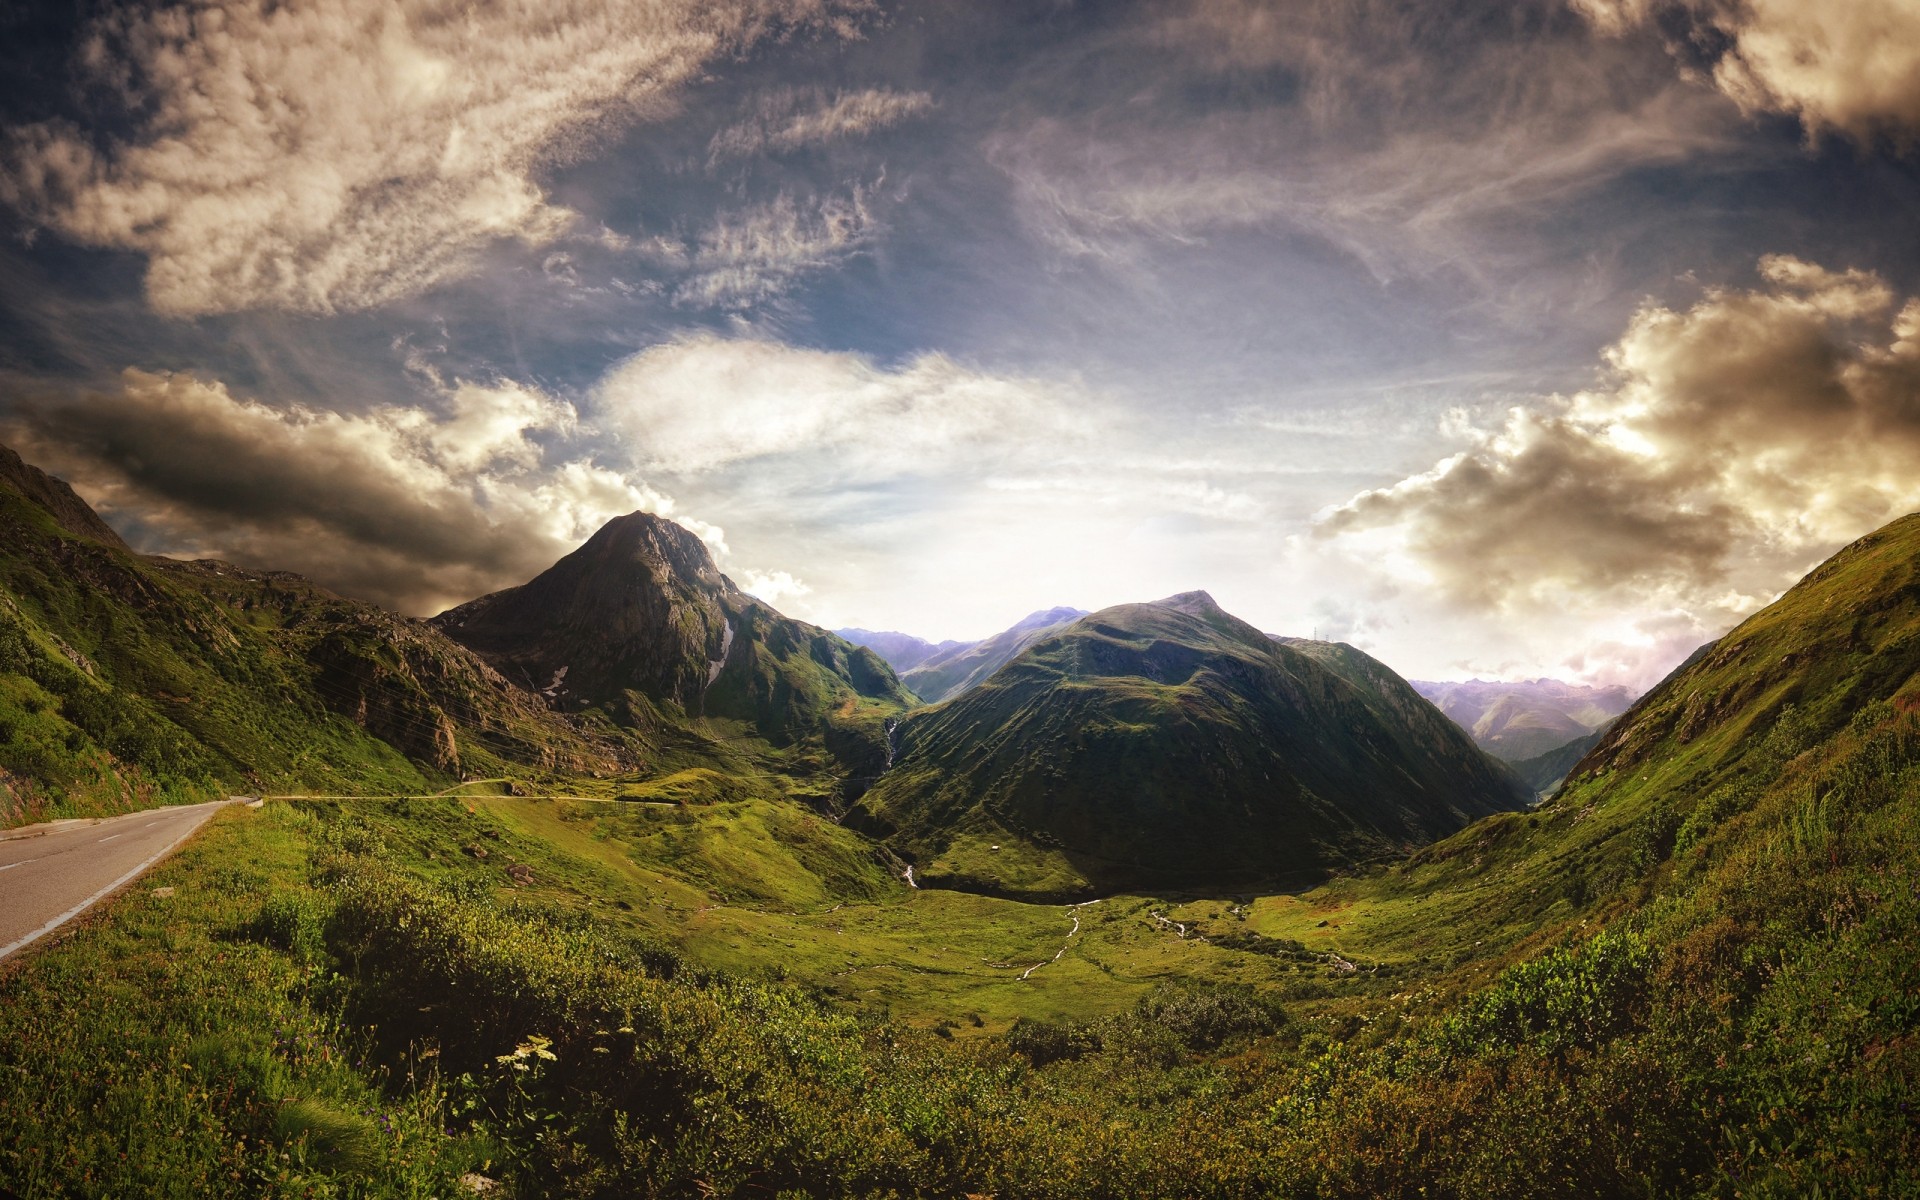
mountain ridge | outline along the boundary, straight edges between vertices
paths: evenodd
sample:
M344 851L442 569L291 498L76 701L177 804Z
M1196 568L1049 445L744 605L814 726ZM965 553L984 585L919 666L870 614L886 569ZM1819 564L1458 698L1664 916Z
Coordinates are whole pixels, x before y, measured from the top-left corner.
M1326 653L1337 665L1276 641L1220 607L1203 591L1157 601L1102 609L1034 642L981 685L899 721L894 764L848 817L913 860L922 882L1034 898L1069 898L1130 887L1308 877L1452 832L1474 816L1523 805L1524 789L1411 689L1382 690L1392 672L1349 646Z

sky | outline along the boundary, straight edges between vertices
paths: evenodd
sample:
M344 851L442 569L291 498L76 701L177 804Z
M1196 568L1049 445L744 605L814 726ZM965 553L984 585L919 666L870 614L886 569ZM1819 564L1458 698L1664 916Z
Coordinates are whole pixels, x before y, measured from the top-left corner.
M300 571L337 590L421 616L533 576L617 514L645 508L688 525L741 586L805 621L976 638L1059 603L1090 609L1201 588L1264 630L1352 641L1411 678L1552 678L1645 687L1847 542L1920 504L1920 0L1230 0L886 4L876 0L202 1L0 8L0 440L67 480L140 550Z

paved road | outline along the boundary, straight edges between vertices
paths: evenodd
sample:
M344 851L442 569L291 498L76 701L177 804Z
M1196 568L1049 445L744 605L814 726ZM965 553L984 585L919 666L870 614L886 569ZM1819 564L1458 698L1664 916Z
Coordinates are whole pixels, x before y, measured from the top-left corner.
M55 825L39 836L13 836L27 831L13 829L0 844L0 959L5 959L75 917L164 858L228 801L144 811L89 824Z

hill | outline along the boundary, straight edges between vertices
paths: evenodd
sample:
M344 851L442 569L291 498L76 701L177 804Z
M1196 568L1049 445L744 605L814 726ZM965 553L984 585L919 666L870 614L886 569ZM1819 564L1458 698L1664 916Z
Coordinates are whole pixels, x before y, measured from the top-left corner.
M1460 682L1413 681L1411 686L1472 735L1477 745L1505 761L1516 762L1538 756L1599 729L1628 709L1634 698L1633 691L1621 686L1598 687L1569 684L1549 679L1508 682L1475 680Z
M809 740L823 743L848 771L877 773L885 759L884 721L914 702L881 657L821 629L788 618L740 590L720 572L700 538L669 520L638 512L611 520L582 546L528 583L470 601L431 619L434 626L564 712L600 711L623 726L642 729L708 719L737 723L741 732L780 748Z
M1556 789L1571 770L1604 736L1611 723L1594 731L1581 735L1542 754L1511 763L1512 771L1539 795L1546 796Z
M1082 610L1066 607L1057 607L1029 614L1007 630L977 642L956 644L926 658L911 668L902 671L902 681L922 700L932 704L956 696L983 682L1030 645L1087 614Z
M0 790L0 824L42 816L106 812L266 788L420 790L474 774L531 776L630 769L645 753L636 740L555 715L432 627L338 596L293 574L253 572L215 561L187 562L135 554L66 484L0 450Z
M675 804L714 779L659 780L655 803L581 804L496 796L371 805L313 801L227 809L157 875L0 978L0 1176L22 1194L204 1195L231 1191L234 1177L324 1194L449 1195L490 1186L515 1195L1014 1195L1038 1199L1279 1197L1910 1196L1920 1189L1920 893L1920 519L1866 538L1676 672L1607 734L1556 798L1528 812L1498 812L1397 862L1340 875L1306 892L1119 896L1071 911L949 890L910 890L884 874L857 833L797 807L749 795ZM1186 596L1137 616L1180 636L1129 640L1127 611L1098 615L1114 632L1032 648L1032 659L1080 659L1075 689L1102 690L1108 664L1174 678L1197 641L1218 637L1180 686L1133 674L1135 690L1217 708L1264 669L1244 630ZM1274 644L1274 662L1350 689L1384 669L1346 647ZM1027 673L1022 661L981 690L907 720L939 718Z
M1133 887L1226 886L1318 877L1337 866L1411 848L1458 829L1476 817L1523 804L1524 789L1381 665L1349 647L1307 650L1275 640L1221 610L1204 592L1102 610L1039 639L985 682L945 703L907 715L895 730L894 764L848 818L914 861L923 882L1010 895L1069 896Z

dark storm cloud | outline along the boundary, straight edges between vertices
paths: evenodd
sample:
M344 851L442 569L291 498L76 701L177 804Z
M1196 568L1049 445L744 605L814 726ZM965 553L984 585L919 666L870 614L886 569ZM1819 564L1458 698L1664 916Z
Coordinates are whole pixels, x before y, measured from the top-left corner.
M6 429L6 438L25 456L64 476L112 519L130 523L142 548L167 553L225 557L249 566L294 569L338 589L410 612L423 612L525 579L542 569L612 515L639 508L670 510L666 499L584 459L554 460L532 435L565 432L574 424L571 408L519 385L459 384L442 389L437 408L377 408L359 415L270 407L233 396L224 386L191 376L128 371L118 390L22 406Z

